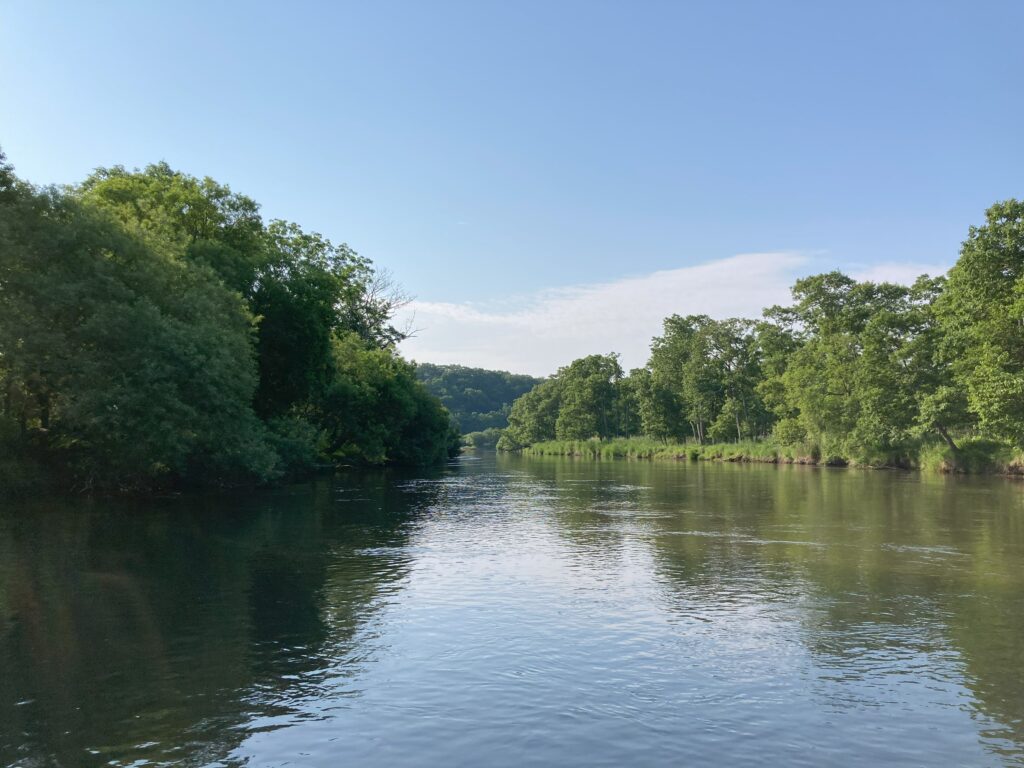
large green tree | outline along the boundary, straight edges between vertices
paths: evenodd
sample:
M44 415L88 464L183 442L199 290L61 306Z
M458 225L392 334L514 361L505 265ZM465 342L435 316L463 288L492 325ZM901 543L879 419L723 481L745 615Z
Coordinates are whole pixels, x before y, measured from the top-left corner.
M1024 201L1008 200L988 208L985 225L971 228L957 262L950 271L946 288L937 304L937 311L946 339L946 356L953 361L957 383L966 394L970 413L977 417L982 432L1024 447ZM935 410L957 417L963 412L952 392L944 390L949 396L938 401Z
M81 184L77 191L85 200L110 212L132 231L180 249L186 259L212 268L227 287L249 297L255 288L266 255L263 246L263 223L256 202L207 177L200 179L175 170L164 162L147 166L144 170L130 171L121 166L98 169Z
M591 355L577 360L559 370L557 377L560 383L560 400L558 414L555 421L555 438L560 439L578 440L596 437L609 437L618 433L617 402L617 385L623 374L616 355Z
M761 377L758 347L751 322L739 319L715 320L705 315L673 316L664 321L663 334L653 340L649 365L651 378L646 390L647 400L641 407L652 436L682 440L689 433L698 443L709 439L740 439L763 433L770 418L757 391L757 384Z
M7 175L0 205L0 287L0 343L7 421L16 423L24 441L48 452L71 471L76 485L135 488L175 474L219 480L249 476L266 479L276 475L275 458L263 443L262 428L249 406L257 382L251 344L253 319L240 296L222 285L210 267L184 261L176 245L124 229L107 211L51 190L39 192Z
M118 168L97 171L78 188L38 190L19 180L0 155L0 383L3 400L0 439L9 457L36 453L78 488L141 489L168 482L231 482L268 480L330 460L433 462L453 449L448 412L421 387L394 349L401 335L390 323L399 296L369 262L348 249L282 221L264 225L255 202L210 179L199 180L160 164L136 172ZM345 387L361 389L365 397L347 400L338 395ZM339 414L331 408L353 408L353 414Z
M762 336L787 354L772 361L767 377L758 386L781 419L779 438L809 440L828 454L868 460L878 456L905 457L912 451L912 444L922 432L933 431L953 446L952 431L962 426L963 418L951 388L952 374L935 313L935 303L943 288L943 280L923 277L910 287L888 283L858 282L838 271L797 280L793 290L794 305L769 309L766 314L776 325L762 325Z
M543 381L513 403L508 419L508 425L498 443L498 448L502 450L518 450L540 441L554 439L556 423L558 417L561 393L561 383L557 377Z
M312 407L316 423L323 424L327 453L332 459L347 462L424 464L438 461L457 451L460 445L459 434L448 413L416 378L414 366L396 356L389 350L372 346L354 332L334 337L331 351L334 374L322 395Z

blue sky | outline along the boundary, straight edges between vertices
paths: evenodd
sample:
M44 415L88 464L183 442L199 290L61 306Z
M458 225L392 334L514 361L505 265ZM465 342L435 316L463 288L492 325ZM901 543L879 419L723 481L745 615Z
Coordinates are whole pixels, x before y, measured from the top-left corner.
M392 272L417 298L417 335L406 351L419 359L499 365L543 373L614 338L591 302L578 336L542 351L489 350L488 333L502 317L512 346L517 328L541 334L552 301L627 301L644 316L620 343L628 364L638 364L662 309L684 313L717 297L688 295L685 270L719 264L724 306L749 313L780 298L772 292L794 275L840 268L865 276L896 276L950 265L969 227L994 200L1024 195L1024 47L1024 2L510 2L237 3L219 2L0 2L0 142L21 175L38 183L73 182L100 164L142 165L162 159L187 172L214 177L262 202L265 216L287 218L349 244ZM740 253L777 267L734 308L729 284ZM635 292L644 284L674 290L650 301Z

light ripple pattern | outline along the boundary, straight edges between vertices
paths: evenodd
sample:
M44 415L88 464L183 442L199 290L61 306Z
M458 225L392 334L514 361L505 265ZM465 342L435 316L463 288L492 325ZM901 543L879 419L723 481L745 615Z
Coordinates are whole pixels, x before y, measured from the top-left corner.
M127 503L39 501L0 510L0 765L13 766L589 766L1024 766L1024 494L1014 481L796 467L591 461L482 455L433 472L366 471L258 494Z

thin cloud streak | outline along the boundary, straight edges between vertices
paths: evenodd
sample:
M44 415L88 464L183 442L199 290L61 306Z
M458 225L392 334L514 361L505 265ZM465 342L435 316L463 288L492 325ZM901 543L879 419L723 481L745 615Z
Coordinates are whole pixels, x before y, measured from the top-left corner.
M577 357L593 353L620 352L626 369L645 364L651 338L659 333L663 319L672 314L708 314L714 317L758 316L764 306L789 300L789 287L798 269L808 261L806 256L788 251L739 255L701 265L661 271L602 284L584 285L545 291L517 302L518 306L497 307L473 303L412 302L406 310L415 313L416 336L402 344L402 353L413 360L443 364L452 363L546 376Z
M641 366L647 361L651 338L660 333L663 319L672 314L706 314L716 318L737 317L758 318L766 306L789 303L791 283L810 266L811 256L795 252L770 252L739 255L698 265L627 278L611 282L554 289L499 305L413 301L405 311L415 314L414 326L421 330L402 345L402 353L413 360L443 364L458 364L546 376L576 358L593 353L619 352L624 369ZM856 279L897 281L910 284L920 273L941 274L944 266L890 263L849 270Z

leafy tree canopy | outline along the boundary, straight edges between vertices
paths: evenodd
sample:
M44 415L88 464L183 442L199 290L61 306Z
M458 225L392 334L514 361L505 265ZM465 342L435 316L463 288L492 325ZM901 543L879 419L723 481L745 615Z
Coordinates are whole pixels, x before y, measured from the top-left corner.
M530 376L455 365L437 365L422 363L416 366L416 376L450 411L464 434L506 427L512 402L538 384L542 380Z
M447 410L426 392L393 348L402 335L389 324L401 297L364 257L279 220L264 225L255 202L208 178L200 180L158 163L141 171L102 169L71 190L37 189L19 179L0 154L0 442L8 456L36 455L75 487L140 490L171 482L224 483L272 480L331 460L434 462L454 449ZM346 388L363 393L353 401L338 397Z
M914 456L922 441L940 440L956 453L959 438L986 438L1024 448L1024 203L1012 200L991 207L982 226L972 227L949 277L920 277L912 286L856 280L837 271L796 280L790 305L770 307L759 321L674 315L664 321L662 334L653 340L648 365L621 379L608 369L589 377L596 363L591 357L576 361L514 403L501 447L513 450L548 439L582 439L639 432L662 441L728 441L772 436L778 443L802 445L824 457L844 457L866 462L900 462Z

